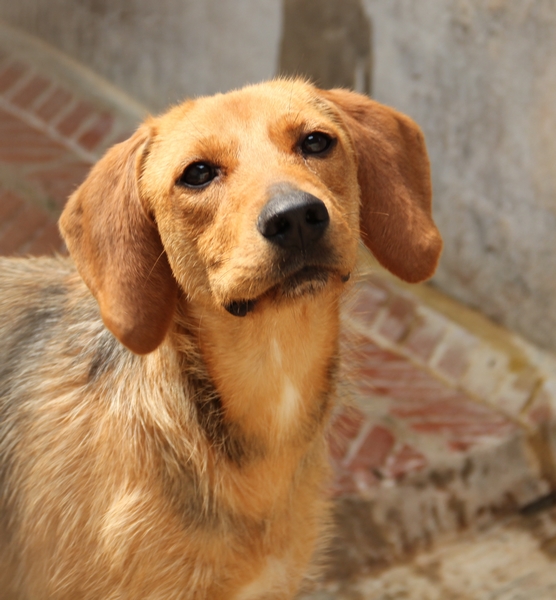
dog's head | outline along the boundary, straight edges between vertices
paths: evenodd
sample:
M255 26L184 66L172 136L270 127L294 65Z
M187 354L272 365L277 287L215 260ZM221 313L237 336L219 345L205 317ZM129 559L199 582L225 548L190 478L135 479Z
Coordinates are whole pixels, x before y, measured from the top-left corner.
M160 117L148 119L130 139L110 149L70 199L59 222L69 250L83 278L98 301L105 324L120 341L138 354L151 352L162 342L170 325L180 287L188 300L238 316L255 315L269 303L288 302L331 286L341 287L355 265L359 235L382 265L405 281L416 282L432 276L443 244L431 216L431 191L428 159L421 130L407 117L356 93L340 90L322 91L302 81L278 80L225 94L186 102Z

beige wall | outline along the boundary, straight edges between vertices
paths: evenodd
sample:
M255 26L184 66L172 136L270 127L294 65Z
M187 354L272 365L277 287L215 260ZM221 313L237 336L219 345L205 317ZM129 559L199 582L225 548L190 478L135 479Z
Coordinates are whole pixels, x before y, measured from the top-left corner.
M372 38L372 87L375 98L409 113L424 127L433 166L436 216L447 244L435 285L539 344L556 350L556 5L553 0L314 0L322 11L311 17L311 0L65 0L0 0L0 18L39 36L83 62L156 111L186 96L211 93L287 72L307 70L330 84L347 82L365 91L371 52L360 32ZM295 43L300 63L298 70L290 46ZM342 69L324 64L336 56ZM315 43L305 44L304 36L315 36ZM299 5L299 21L291 17Z

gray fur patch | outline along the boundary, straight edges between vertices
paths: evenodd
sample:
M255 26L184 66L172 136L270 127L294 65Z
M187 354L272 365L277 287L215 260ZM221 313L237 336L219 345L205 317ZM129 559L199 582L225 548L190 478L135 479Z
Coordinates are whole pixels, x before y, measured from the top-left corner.
M123 350L121 345L108 330L104 330L100 336L92 353L92 358L89 364L87 379L88 383L93 384L104 375L112 370L117 359Z

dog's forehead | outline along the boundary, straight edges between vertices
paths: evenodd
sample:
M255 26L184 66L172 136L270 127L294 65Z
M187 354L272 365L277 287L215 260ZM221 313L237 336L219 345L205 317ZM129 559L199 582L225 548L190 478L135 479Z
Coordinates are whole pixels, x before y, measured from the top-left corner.
M200 98L177 107L159 119L159 132L168 140L189 140L193 143L221 136L223 140L227 137L239 138L247 132L251 135L258 133L266 135L269 129L277 125L302 127L304 123L315 128L321 125L339 126L340 121L333 109L320 96L317 89L310 85L299 81L275 81L267 83L251 86L224 94Z

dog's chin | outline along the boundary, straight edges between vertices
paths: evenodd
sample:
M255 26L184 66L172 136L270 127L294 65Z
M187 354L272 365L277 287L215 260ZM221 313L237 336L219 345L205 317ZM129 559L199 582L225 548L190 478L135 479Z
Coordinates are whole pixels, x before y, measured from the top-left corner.
M304 267L273 288L274 290L274 299L279 301L281 299L292 299L301 297L307 295L314 295L322 291L326 286L330 277L330 272L325 270L314 267Z
M246 300L234 301L223 306L227 311L234 316L243 317L254 310L257 304L263 299L268 299L272 302L278 302L286 300L294 300L306 296L313 296L323 291L326 287L333 273L328 270L316 267L304 267L279 283L274 285L258 297ZM340 276L341 281L345 283L349 280L350 274L344 276Z

